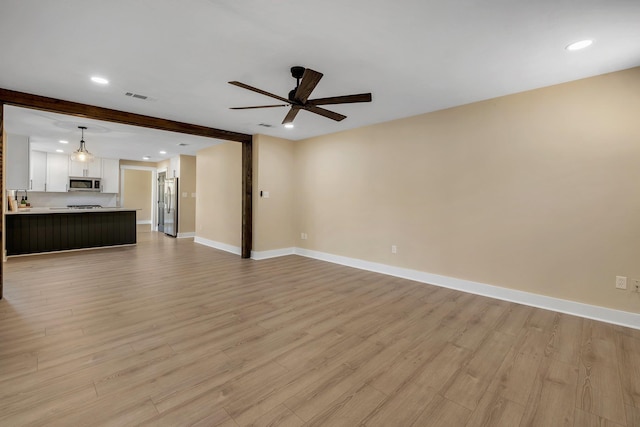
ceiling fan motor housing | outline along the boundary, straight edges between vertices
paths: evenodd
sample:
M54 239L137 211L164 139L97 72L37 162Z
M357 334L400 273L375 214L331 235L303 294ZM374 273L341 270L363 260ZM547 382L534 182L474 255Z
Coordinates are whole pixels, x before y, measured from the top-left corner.
M305 67L299 66L294 66L292 67L291 68L291 73L293 77L293 78L300 79L301 79L304 73L305 69Z

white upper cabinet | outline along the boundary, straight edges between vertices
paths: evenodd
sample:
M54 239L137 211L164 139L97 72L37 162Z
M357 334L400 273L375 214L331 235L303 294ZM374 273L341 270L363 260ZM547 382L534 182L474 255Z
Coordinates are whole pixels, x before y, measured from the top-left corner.
M68 192L69 164L69 156L65 154L46 153L46 192Z
M47 153L39 151L31 151L30 156L30 162L29 166L30 170L30 181L29 190L34 191L46 191L47 165Z
M91 177L96 178L102 176L102 162L100 158L94 158L94 162L81 162L73 161L69 159L69 176L76 177Z
M31 191L50 192L67 192L69 177L81 177L102 178L102 193L119 193L119 159L109 159L95 158L93 163L72 162L67 154L48 153L40 151L30 151L26 162L11 162L7 168L7 176L10 169L22 169L28 171L28 178L21 183L24 187L7 188L16 190L27 189Z
M29 190L34 191L61 192L67 192L68 178L69 159L67 155L63 154L48 153L39 151L31 151L30 156L30 181Z
M119 177L120 173L119 168L119 159L110 159L102 158L102 192L105 193L119 193Z
M14 190L26 190L30 189L29 149L29 137L20 135L7 134L6 143L6 162L7 166L6 177L6 188Z

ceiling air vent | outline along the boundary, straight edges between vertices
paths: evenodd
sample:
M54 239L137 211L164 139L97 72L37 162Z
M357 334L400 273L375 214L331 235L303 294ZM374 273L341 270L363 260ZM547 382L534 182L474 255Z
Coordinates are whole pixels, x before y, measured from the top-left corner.
M259 123L258 126L266 127L268 128L272 128L273 126L274 125L263 123Z
M144 100L148 99L148 96L143 95L130 92L126 92L125 94L126 96L139 99Z

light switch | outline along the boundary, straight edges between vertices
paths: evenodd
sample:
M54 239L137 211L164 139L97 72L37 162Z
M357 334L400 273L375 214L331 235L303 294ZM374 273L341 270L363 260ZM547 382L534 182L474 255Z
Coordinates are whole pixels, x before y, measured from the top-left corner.
M188 197L188 193L186 192L182 192L182 196L183 198L187 198Z
M191 197L194 198L196 198L196 193L194 192L195 193L191 193Z
M267 191L262 191L262 197L265 198L269 198L269 192Z

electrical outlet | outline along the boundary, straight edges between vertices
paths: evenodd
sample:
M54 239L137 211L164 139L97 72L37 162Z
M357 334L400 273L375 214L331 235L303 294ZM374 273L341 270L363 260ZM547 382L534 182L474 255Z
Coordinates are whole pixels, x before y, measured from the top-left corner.
M397 252L397 247L396 245L392 245L391 248L391 253L396 254Z
M615 285L617 289L621 289L626 290L627 288L627 277L621 276L616 276L616 281Z
M640 293L640 279L634 279L634 287L633 292Z
M307 240L308 236L307 233L302 232L301 235L301 239L303 240Z

